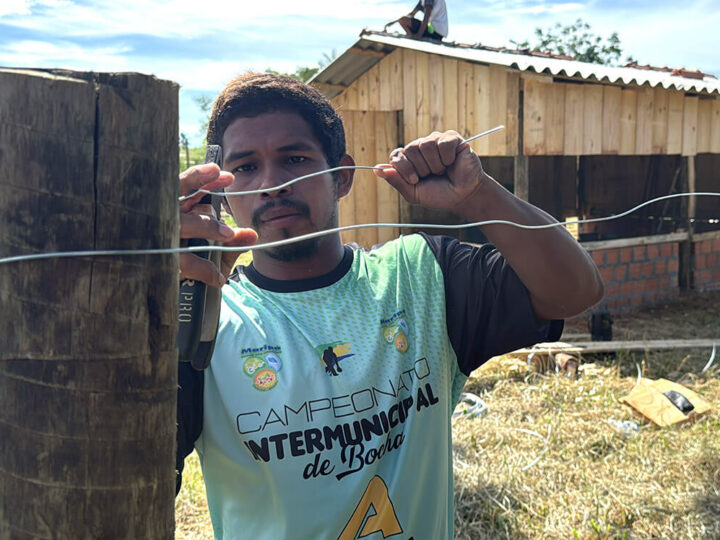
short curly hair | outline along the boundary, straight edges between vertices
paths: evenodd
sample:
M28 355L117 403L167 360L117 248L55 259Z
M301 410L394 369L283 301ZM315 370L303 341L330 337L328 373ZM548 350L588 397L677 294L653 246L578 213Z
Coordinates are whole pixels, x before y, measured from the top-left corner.
M235 119L243 117L255 117L262 114L276 112L289 112L299 114L310 126L314 134L322 146L329 166L335 167L346 152L346 145L344 127L341 119L326 97L314 88L298 80L286 76L269 73L248 73L239 76L226 85L215 101L209 122L207 134L207 143L220 145L226 129Z

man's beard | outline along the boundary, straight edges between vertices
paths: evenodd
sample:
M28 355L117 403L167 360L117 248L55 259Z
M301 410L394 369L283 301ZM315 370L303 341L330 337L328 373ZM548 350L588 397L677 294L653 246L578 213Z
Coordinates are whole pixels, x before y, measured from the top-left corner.
M322 237L317 237L272 248L265 249L265 253L271 258L284 262L307 259L311 257L317 253ZM308 206L301 202L289 200L282 200L276 203L268 203L259 208L253 213L252 222L254 228L258 230L260 223L260 215L271 208L278 207L287 207L301 212L303 216L308 217L310 212ZM325 225L320 230L325 230L337 227L337 206L335 206ZM284 239L291 238L292 236L289 229L279 229Z

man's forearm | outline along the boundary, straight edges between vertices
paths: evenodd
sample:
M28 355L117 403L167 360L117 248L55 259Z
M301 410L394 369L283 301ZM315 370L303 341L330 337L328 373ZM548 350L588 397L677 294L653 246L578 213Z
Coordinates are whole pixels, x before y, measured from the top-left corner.
M489 225L482 228L488 238L501 252L530 292L533 307L538 317L544 319L559 319L578 314L598 302L602 297L604 288L598 271L590 256L562 226L539 230L528 230L506 225ZM530 204L517 198L486 174L472 196L467 199L460 210L462 216L471 222L500 219L527 225L539 225L557 222L549 214Z

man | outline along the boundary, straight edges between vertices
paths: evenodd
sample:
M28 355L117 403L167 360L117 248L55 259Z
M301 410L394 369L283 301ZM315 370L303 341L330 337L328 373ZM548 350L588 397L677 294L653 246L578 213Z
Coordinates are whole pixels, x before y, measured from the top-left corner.
M419 0L414 9L407 15L385 25L385 31L391 25L397 22L402 26L408 36L415 38L427 38L440 41L448 35L448 20L445 0ZM422 11L424 15L422 20L416 19L415 16L418 11Z
M495 224L483 230L496 246L471 247L446 237L407 235L369 252L344 247L337 233L272 249L254 250L252 264L236 273L223 288L223 304L215 351L209 368L201 373L181 364L178 410L178 470L194 446L200 454L215 538L453 538L452 450L450 417L468 374L490 357L528 344L559 337L563 318L583 311L601 299L603 286L591 258L562 227L536 231ZM338 200L352 189L353 171L345 170L278 188L290 179L338 165L352 165L339 116L318 91L293 79L269 74L248 74L231 81L215 102L207 142L221 144L225 155L222 171L214 165L196 166L181 175L182 195L201 187L231 191L270 189L262 194L228 198L236 222L247 229L232 230L216 221L194 198L182 204L181 235L222 241L237 246L283 239L334 227L338 219ZM513 196L485 173L477 156L453 131L431 134L394 151L384 169L376 173L412 203L451 210L472 221L501 218L527 224L552 223L552 217ZM185 253L181 258L181 276L221 285L234 258L225 256L221 275L209 262ZM323 363L329 348L336 359L336 375L328 374Z

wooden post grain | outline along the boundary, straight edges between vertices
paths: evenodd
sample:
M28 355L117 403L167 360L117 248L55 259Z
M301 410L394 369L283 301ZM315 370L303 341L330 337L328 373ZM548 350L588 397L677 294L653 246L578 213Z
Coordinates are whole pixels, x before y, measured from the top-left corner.
M175 446L177 256L168 255L53 259L0 265L0 465L0 538L172 538L174 526ZM0 257L56 251L169 247L177 243L178 218L177 203L177 85L142 75L0 70L0 154L4 168L0 180Z

